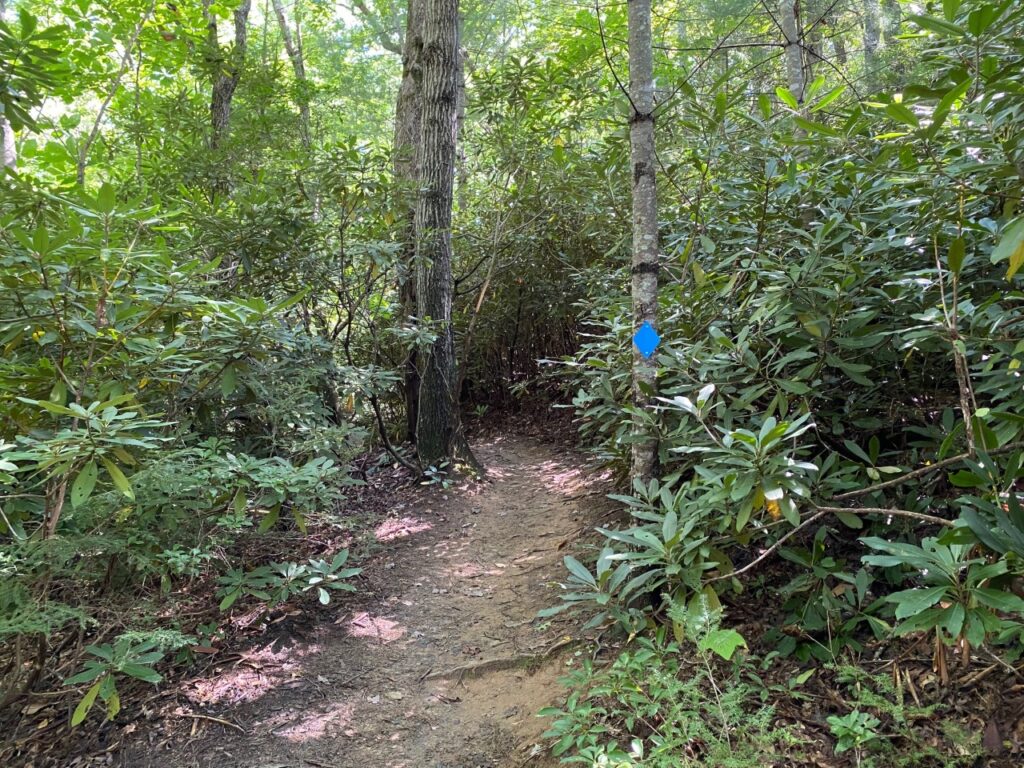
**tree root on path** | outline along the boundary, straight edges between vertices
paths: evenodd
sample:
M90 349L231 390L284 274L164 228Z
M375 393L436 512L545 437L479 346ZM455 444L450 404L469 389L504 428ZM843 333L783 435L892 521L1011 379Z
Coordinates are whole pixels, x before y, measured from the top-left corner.
M467 676L472 678L481 676L488 673L507 670L528 668L539 665L554 655L558 651L582 641L580 638L571 638L567 637L555 643L542 653L523 654L510 657L494 657L436 672L430 672L421 677L420 681L427 681L457 677L461 679Z

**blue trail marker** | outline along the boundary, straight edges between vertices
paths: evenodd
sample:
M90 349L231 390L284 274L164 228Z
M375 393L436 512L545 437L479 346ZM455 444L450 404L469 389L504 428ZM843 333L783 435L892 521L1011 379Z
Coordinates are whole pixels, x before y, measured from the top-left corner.
M642 355L647 359L653 354L660 342L661 338L655 329L649 322L645 321L638 330L633 337L633 342Z

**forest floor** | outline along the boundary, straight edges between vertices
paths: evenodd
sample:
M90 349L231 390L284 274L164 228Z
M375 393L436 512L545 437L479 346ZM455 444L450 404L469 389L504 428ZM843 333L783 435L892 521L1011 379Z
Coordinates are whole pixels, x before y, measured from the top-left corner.
M267 638L194 679L183 681L173 698L178 706L178 726L140 731L118 759L125 766L249 768L477 768L551 765L540 739L547 724L535 714L565 694L557 682L575 648L576 623L537 620L537 611L557 601L548 584L561 578L564 551L610 509L607 479L588 471L579 457L532 438L502 436L473 446L487 471L486 481L414 489L398 495L374 531L380 547L358 580L359 593L341 598L343 610L328 624Z

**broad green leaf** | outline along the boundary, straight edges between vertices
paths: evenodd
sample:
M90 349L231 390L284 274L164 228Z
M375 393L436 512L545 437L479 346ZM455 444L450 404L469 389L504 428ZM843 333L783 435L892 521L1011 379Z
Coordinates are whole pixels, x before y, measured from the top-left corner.
M1024 263L1024 216L1017 219L1005 228L999 243L993 251L990 259L993 264L1005 261L1009 262L1006 279L1010 281Z
M911 589L898 592L886 596L886 601L893 603L896 607L896 619L904 619L917 615L934 605L947 595L948 589L944 585L932 587Z
M705 651L711 651L727 661L731 659L738 647L748 647L745 640L735 629L718 629L711 632L700 641L700 648Z
M73 508L77 508L89 498L92 493L96 483L97 477L97 466L95 461L90 459L81 469L75 479L71 491L71 500Z
M87 692L74 711L71 720L71 727L77 726L83 722L88 714L96 699L101 687L102 681L97 681Z
M797 99L789 89L781 86L776 88L775 93L780 100L792 109L797 109L799 105Z
M962 37L966 36L966 31L957 25L945 20L934 17L912 14L907 17L908 20L923 29L939 35L945 36Z
M579 580L589 585L596 587L596 582L593 576L586 567L572 556L565 556L563 562L566 568Z
M130 483L128 479L116 464L106 457L101 456L100 460L116 488L122 492L127 498L134 501L135 495Z

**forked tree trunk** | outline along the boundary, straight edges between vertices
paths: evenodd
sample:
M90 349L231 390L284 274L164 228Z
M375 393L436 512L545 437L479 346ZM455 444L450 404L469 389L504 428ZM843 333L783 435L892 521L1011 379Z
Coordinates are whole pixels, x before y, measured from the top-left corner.
M216 18L209 10L209 2L204 3L204 9L207 19L207 32L211 55L216 55L218 59L213 79L210 108L211 120L210 147L215 149L219 146L227 133L230 120L232 101L240 79L245 60L247 44L247 25L252 0L243 0L233 14L234 30L234 44L223 61L219 61L220 51Z
M416 435L418 457L423 466L435 465L453 457L459 447L459 418L455 388L457 376L452 316L453 293L451 228L457 133L458 0L425 0L422 33L422 114L417 157L420 179L415 217L418 319L436 336L420 363L421 377Z
M779 20L784 38L786 71L787 75L787 87L800 104L804 102L805 80L804 60L799 22L799 0L781 0L779 12L780 16Z
M308 84L305 70L301 31L301 9L300 0L296 0L294 13L295 17L295 34L293 38L285 12L282 0L272 0L275 14L277 18L287 56L292 64L297 90L296 101L300 114L300 123L301 137L304 148L309 149L311 144L310 110Z
M423 0L408 0L407 25L402 54L403 72L396 105L393 157L394 173L399 195L398 236L400 247L399 293L403 322L417 316L415 249L415 228L416 194L419 176L416 154L420 136L422 103L420 58L422 46ZM404 362L404 390L406 409L406 439L415 444L420 381L416 347L411 347Z
M632 299L634 331L646 322L654 326L656 321L659 261L656 178L653 57L651 22L651 0L628 0L629 93L631 102L630 133L632 180ZM643 418L634 420L631 465L632 477L647 481L654 475L658 448L656 438L645 426ZM655 392L657 367L653 357L645 357L634 347L632 386L633 403L640 410L651 401Z

